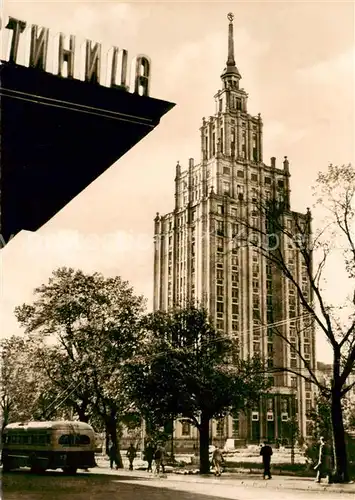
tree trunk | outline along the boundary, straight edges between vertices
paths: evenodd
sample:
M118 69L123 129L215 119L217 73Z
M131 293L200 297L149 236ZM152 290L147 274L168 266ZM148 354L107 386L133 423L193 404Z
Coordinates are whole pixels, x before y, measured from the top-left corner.
M85 410L80 407L77 408L77 412L79 419L79 421L86 423L90 422L89 421L89 418L87 414L86 415Z
M210 472L209 453L209 422L210 420L208 416L201 414L201 422L199 427L200 441L200 474L207 474Z
M344 424L343 419L343 415L341 403L341 394L339 389L334 386L332 391L331 408L332 425L334 454L334 477L332 478L333 482L341 483L349 481L347 452L346 448Z
M114 415L111 415L108 419L106 425L106 434L110 436L111 440L114 445L116 449L116 464L118 468L123 468L123 464L122 459L120 452L119 445L119 441L117 433L117 428L116 419Z

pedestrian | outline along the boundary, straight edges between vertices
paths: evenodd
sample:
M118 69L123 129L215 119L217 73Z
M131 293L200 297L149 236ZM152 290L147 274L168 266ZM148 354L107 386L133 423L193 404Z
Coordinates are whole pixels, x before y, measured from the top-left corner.
M118 469L117 456L117 451L116 447L112 441L111 441L109 445L109 455L110 465L110 469L113 469L113 465L115 462L116 470Z
M154 458L155 450L153 446L150 442L148 442L144 452L144 458L148 463L147 472L152 472L152 463Z
M331 483L331 449L322 435L319 442L319 453L318 462L314 468L318 472L316 477L315 482L320 483L323 476L328 477L328 482Z
M212 458L212 463L214 467L214 472L215 476L221 476L221 465L223 464L224 460L223 454L221 449L218 447L216 447L213 453Z
M264 469L263 473L263 477L265 480L267 475L269 480L272 478L270 469L271 461L271 457L273 454L272 448L265 442L263 442L260 451L260 456L262 456L263 465Z
M165 450L161 444L158 444L157 451L156 449L154 457L155 461L157 475L160 471L160 466L164 475L165 472L164 461Z
M127 451L127 456L129 460L129 470L133 471L133 463L134 459L137 455L137 454L136 450L133 444L131 443Z

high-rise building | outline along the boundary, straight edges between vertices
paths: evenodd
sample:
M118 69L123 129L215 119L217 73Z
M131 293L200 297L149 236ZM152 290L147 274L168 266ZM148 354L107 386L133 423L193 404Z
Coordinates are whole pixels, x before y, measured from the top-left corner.
M310 213L301 214L290 210L290 166L286 156L280 169L273 157L269 166L263 162L263 123L260 115L254 116L248 113L248 94L240 85L241 75L234 61L233 14L228 14L229 23L227 64L221 76L222 88L215 95L215 114L207 119L203 118L201 129L201 162L197 165L191 158L186 171L177 163L175 182L175 207L172 213L155 217L154 293L154 310L167 310L191 301L197 301L207 308L215 322L216 328L234 337L239 346L239 355L244 358L255 353L268 360L269 368L285 367L296 372L306 369L295 350L300 347L305 360L311 367L315 367L315 346L313 325L301 306L295 286L256 248L254 239L260 236L263 228L269 232L260 200L279 200L283 207L281 218L290 235L294 235L300 227L310 238ZM313 404L313 392L310 383L290 372L271 373L273 388L253 410L234 419L230 417L213 424L212 434L222 440L229 437L253 443L267 437L271 441L290 439L296 417L301 437L310 435L311 425L307 423L307 412ZM288 268L296 278L306 298L312 298L305 262L291 237L279 237L279 248ZM192 430L186 429L186 423L177 428L177 438L193 439ZM245 245L245 235L250 243Z

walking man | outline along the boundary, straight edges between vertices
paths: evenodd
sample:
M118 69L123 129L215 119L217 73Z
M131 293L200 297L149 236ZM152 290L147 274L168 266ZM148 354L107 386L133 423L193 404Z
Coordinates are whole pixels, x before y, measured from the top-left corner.
M271 480L271 473L270 469L271 461L271 457L273 453L272 448L265 442L264 441L260 450L260 456L262 456L263 465L264 469L263 473L263 477L265 480L267 475L269 480L270 478Z
M131 443L127 451L127 456L129 460L129 470L133 471L133 463L134 459L136 456L137 455L136 450L132 443Z
M328 478L328 482L331 482L331 450L325 440L323 436L320 438L319 455L318 462L314 468L318 472L316 477L315 482L320 483L323 475Z
M212 463L214 467L214 472L215 476L221 476L221 466L224 461L222 450L218 447L216 447L213 453L212 458Z
M113 465L115 462L116 467L116 471L118 469L117 458L117 452L116 447L113 442L110 442L109 447L109 455L110 465L110 469L113 469Z
M151 443L149 442L146 447L145 449L144 456L148 463L147 472L152 472L152 464L154 456L154 449Z
M154 457L155 461L157 475L160 471L160 466L164 475L165 472L164 461L164 457L165 451L163 447L159 444L155 453Z

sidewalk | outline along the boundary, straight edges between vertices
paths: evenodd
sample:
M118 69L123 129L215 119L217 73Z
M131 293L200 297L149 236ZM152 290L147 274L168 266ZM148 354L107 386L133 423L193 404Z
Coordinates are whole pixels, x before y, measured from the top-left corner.
M169 483L177 483L195 485L215 486L217 484L221 487L261 488L268 491L277 490L293 491L338 493L355 495L355 483L343 484L327 484L325 481L320 484L316 483L313 478L303 478L291 476L275 476L270 480L265 480L259 475L236 473L223 473L221 477L217 478L212 475L185 475L170 473L159 476L153 473L149 473L139 470L130 471L126 468L112 471L112 475L124 476L126 478L132 475L132 479L138 479L156 481L163 481ZM102 468L107 470L107 465L103 462L101 462L95 472Z

